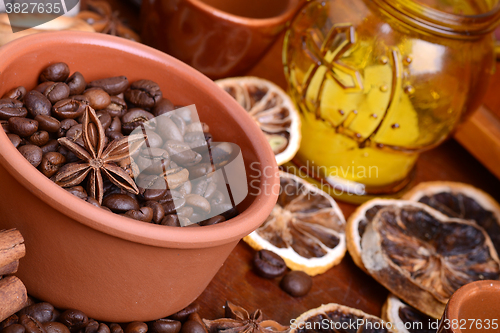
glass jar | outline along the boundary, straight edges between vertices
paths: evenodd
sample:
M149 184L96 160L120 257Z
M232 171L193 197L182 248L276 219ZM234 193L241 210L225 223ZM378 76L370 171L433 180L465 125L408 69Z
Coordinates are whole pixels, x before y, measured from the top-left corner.
M419 154L443 142L462 119L480 106L482 98L495 67L494 40L492 33L500 18L500 7L497 0L335 0L323 1L309 1L298 14L286 34L283 57L290 92L302 116L302 144L294 162L311 177L323 180L332 188L357 195L384 194L396 193L407 185Z

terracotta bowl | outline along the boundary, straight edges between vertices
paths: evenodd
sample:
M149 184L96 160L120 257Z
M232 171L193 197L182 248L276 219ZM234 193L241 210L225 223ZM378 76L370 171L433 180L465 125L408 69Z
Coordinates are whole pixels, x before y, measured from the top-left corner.
M225 223L205 227L177 228L144 223L116 215L90 205L57 186L26 161L13 146L4 132L0 130L0 228L18 228L25 238L26 256L21 261L18 274L32 296L53 303L56 307L80 309L93 318L111 322L146 321L167 316L185 307L197 298L210 282L240 239L258 227L270 213L277 199L277 194L271 189L280 185L275 160L266 140L257 126L242 108L227 94L206 77L190 67L161 52L131 41L101 34L77 32L53 32L23 37L0 48L0 95L13 87L23 85L29 90L36 86L39 72L50 63L65 61L72 71L80 71L88 81L118 75L126 75L130 82L144 78L156 81L165 95L175 104L186 105L195 104L201 120L208 123L216 140L236 143L241 147L248 179L253 181L249 189L249 194L239 207L240 215Z

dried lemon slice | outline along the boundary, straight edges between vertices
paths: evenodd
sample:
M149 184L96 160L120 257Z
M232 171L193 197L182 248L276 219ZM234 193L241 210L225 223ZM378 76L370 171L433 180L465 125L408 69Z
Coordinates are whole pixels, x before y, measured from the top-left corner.
M334 200L329 195L298 177L284 172L280 172L280 194L276 205L267 220L255 231L243 239L256 250L266 249L275 253L282 257L291 270L301 270L312 276L323 273L341 261L345 254L346 250L345 233L345 219L340 209Z
M387 322L391 323L394 333L437 333L437 326L438 322L434 319L420 312L402 301L392 294L389 295L382 309L382 319Z
M404 206L387 206L379 210L367 227L361 239L361 256L363 263L369 274L394 294L423 313L439 319L450 296L463 285L478 280L498 280L500 276L500 265L497 254L489 237L483 229L473 222L448 217L424 204L406 201Z
M360 310L333 303L329 303L303 313L296 319L291 321L291 329L290 333L308 333L313 332L322 333L343 332L372 333L370 332L384 333L395 332L380 318L367 314Z
M281 165L291 160L299 149L301 137L299 114L292 101L285 91L273 83L264 79L253 77L236 77L216 81L216 83L233 97L249 114L255 121L267 137L272 149L275 154L278 165Z
M454 182L448 182L437 181L420 183L403 197L406 199L421 202L438 210L442 213L448 216L470 220L474 220L477 224L484 228L490 237L498 254L500 251L500 206L492 197L483 191L470 185Z

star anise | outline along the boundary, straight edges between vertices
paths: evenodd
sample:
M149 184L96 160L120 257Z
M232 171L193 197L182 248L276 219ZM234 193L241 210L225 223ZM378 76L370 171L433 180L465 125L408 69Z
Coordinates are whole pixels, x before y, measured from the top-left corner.
M232 303L227 300L225 308L225 314L226 318L222 318L215 320L210 320L202 319L210 333L287 333L291 329L287 326L283 326L272 320L263 320L262 310L258 309L251 316L245 309Z
M102 204L103 193L104 195L102 172L114 184L119 187L134 194L138 194L139 190L134 181L127 172L114 163L129 157L143 143L139 141L144 139L142 135L129 136L119 140L114 140L105 147L105 131L98 117L93 109L89 106L87 106L83 116L81 137L83 138L84 147L66 137L58 139L58 142L69 150L78 157L81 161L64 165L56 175L54 179L56 183L62 187L69 187L78 185L90 174L88 181L88 194ZM134 146L129 148L129 141Z

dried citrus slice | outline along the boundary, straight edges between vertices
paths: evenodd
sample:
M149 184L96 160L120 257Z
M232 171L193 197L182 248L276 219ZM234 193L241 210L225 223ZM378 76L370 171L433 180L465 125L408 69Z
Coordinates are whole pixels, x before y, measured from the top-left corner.
M366 228L361 240L361 256L363 263L369 274L394 294L420 311L435 318L440 318L450 296L463 285L478 280L498 280L500 276L500 265L498 257L490 238L484 230L473 222L448 217L428 206L416 202L406 201L404 206L387 206L380 209Z
M389 295L382 309L382 319L387 322L391 323L392 328L395 333L437 333L437 326L438 322L434 319L420 312L419 311L403 302L391 293Z
M367 226L373 219L380 209L389 206L403 206L405 205L404 201L398 200L374 199L366 202L357 208L350 217L347 223L346 230L347 248L355 264L366 272L366 268L365 268L361 258L362 249L361 248L361 238L365 231Z
M393 332L381 318L367 314L360 310L333 303L329 303L303 313L296 319L291 321L291 329L290 333L330 333L335 332L378 333Z
M280 194L276 205L267 220L255 231L243 239L256 250L266 249L275 253L282 257L291 270L301 270L312 276L323 273L341 261L345 254L346 250L345 233L345 219L340 209L336 203L329 195L299 177L280 171Z
M500 251L500 205L489 195L483 191L470 185L454 182L448 182L437 181L420 183L403 197L406 199L421 202L438 210L447 216L465 219L469 220L473 220L482 227L483 227L490 237L498 254Z
M292 101L285 91L273 83L264 79L253 77L236 77L216 81L216 83L233 97L246 110L259 126L266 136L275 154L278 165L281 165L291 160L299 149L301 137L299 114Z

